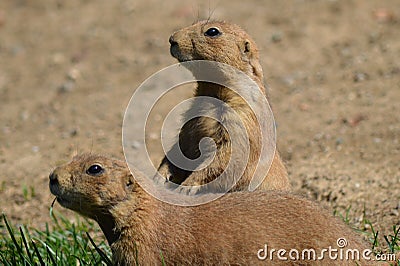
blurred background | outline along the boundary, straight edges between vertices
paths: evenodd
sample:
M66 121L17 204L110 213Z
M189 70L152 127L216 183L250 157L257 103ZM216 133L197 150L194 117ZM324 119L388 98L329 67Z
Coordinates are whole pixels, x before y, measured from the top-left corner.
M53 198L48 190L48 175L55 166L71 159L74 154L81 152L92 152L108 154L122 159L121 128L124 111L133 92L148 76L176 62L169 54L168 38L174 31L201 19L227 20L243 27L254 39L260 48L261 60L277 125L278 147L289 170L294 190L320 202L328 208L349 217L350 224L361 229L368 229L364 222L367 218L383 233L391 232L392 226L399 223L400 194L400 6L396 0L378 1L293 0L289 1L177 1L139 0L97 1L1 0L0 5L0 208L14 223L23 223L41 228L51 220L48 211ZM157 162L164 156L155 143L159 140L158 123L149 124L148 136L152 159ZM179 90L177 97L191 97L191 90ZM159 112L170 110L169 101L164 101ZM73 218L74 214L56 205L56 209Z

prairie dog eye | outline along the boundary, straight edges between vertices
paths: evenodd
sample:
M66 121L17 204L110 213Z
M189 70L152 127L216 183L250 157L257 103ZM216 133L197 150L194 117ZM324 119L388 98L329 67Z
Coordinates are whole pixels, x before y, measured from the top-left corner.
M215 27L210 27L212 28L207 29L207 31L205 31L204 35L210 37L216 37L222 34L219 29Z
M95 165L91 165L86 171L86 173L90 175L95 176L102 174L104 171L104 169L98 164L93 164Z

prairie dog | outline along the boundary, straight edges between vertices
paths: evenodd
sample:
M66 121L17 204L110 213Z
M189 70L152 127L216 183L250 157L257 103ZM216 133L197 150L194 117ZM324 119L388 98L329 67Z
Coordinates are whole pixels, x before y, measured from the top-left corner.
M223 111L217 106L196 104L196 100L186 115L196 113L207 114L190 120L181 129L179 136L179 142L166 154L171 154L173 150L180 149L184 156L192 160L199 158L201 154L199 147L200 141L205 138L211 138L216 146L216 153L214 159L207 167L200 170L192 171L184 170L177 166L165 156L159 167L158 172L170 182L187 186L197 186L206 184L219 177L226 168L232 155L231 149L233 145L231 139L238 139L241 146L249 146L249 157L237 159L233 164L238 168L245 169L240 179L230 191L247 190L249 183L253 176L261 153L261 139L260 123L250 108L245 102L242 97L228 88L217 84L199 81L194 96L204 96L213 97L224 102L239 115L239 119ZM257 46L250 36L237 25L218 21L201 21L193 25L182 29L174 33L169 40L171 45L170 49L172 56L182 62L197 60L208 60L227 64L243 72L256 82L262 93L258 95L249 88L240 88L256 97L266 98L266 94L263 82L263 72L260 64ZM257 189L264 190L278 190L287 191L291 190L287 171L276 149L271 166L267 175ZM242 139L242 132L233 130L228 132L224 126L227 125L234 129L238 123L243 123L248 135L247 144ZM211 192L223 192L229 186L228 182L223 180ZM234 177L235 170L227 171L226 176ZM218 116L224 125L214 120L210 117ZM229 81L230 77L224 77ZM192 71L195 77L196 72Z
M145 192L135 180L125 162L94 154L83 154L74 157L72 161L55 169L49 176L50 191L61 205L97 221L107 239L113 254L113 264L118 265L161 265L163 260L166 265L289 265L353 265L357 262L365 265L366 261L340 260L330 260L327 252L322 260L279 260L276 253L280 249L290 250L295 249L301 253L303 249L316 249L316 256L320 256L323 248L338 249L337 239L345 237L347 244L342 250L358 249L360 254L369 247L349 228L342 222L309 200L285 192L271 191L240 192L228 193L219 199L205 204L193 207L182 207L161 202ZM271 261L269 255L272 249L276 249ZM267 257L262 261L265 251ZM288 257L288 253L281 255Z

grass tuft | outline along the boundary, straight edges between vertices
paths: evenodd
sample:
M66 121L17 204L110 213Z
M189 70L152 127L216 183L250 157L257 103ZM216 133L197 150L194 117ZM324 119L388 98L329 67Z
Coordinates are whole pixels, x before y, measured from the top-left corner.
M60 214L55 215L52 211L50 212L53 222L50 227L47 223L44 231L32 228L29 230L24 226L20 226L16 227L9 223L5 214L2 215L0 221L0 265L104 265L112 265L110 258L111 252L108 246L101 237L91 238L88 232L94 232L94 235L98 235L99 231L93 222L86 220L82 221L77 218L77 222L73 223Z

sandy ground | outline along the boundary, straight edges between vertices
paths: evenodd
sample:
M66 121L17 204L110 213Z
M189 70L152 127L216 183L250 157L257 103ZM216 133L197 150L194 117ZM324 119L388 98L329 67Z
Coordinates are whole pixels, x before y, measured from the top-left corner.
M309 0L277 1L197 1L96 1L2 0L0 4L0 192L1 208L15 224L22 223L40 227L50 220L48 210L53 198L48 190L48 175L54 166L68 160L78 152L90 151L108 154L122 158L121 128L124 111L134 90L151 74L176 62L169 54L168 38L172 32L201 18L223 19L239 24L249 32L260 47L262 64L271 95L271 100L277 124L278 146L290 172L291 181L296 191L319 201L327 207L343 213L350 207L351 225L363 228L361 221L368 218L381 233L390 233L393 225L399 225L400 197L400 7L397 0L379 1L313 1ZM154 147L150 156L156 161L162 159L162 153ZM177 97L190 97L191 91L179 91ZM149 127L150 135L157 136L157 127ZM171 108L166 100L161 110ZM73 217L72 213L55 206L59 210Z

